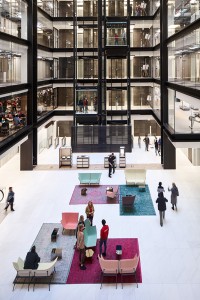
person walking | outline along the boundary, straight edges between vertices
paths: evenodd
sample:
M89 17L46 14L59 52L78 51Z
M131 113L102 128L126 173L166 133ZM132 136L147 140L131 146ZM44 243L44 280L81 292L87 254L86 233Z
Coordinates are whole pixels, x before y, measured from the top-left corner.
M85 250L84 235L83 231L84 229L84 225L82 224L80 224L78 228L77 241L77 248L79 251L79 255L80 269L82 270L86 270L86 266L84 265L85 261Z
M10 205L11 211L14 211L13 207L14 199L14 193L12 187L9 187L9 192L7 198L7 203L5 208L4 208L7 212L7 209Z
M40 263L40 258L37 253L36 251L36 247L34 246L32 246L31 250L27 253L24 264L24 269L37 269L38 267L39 261Z
M141 148L141 138L142 137L138 136L138 147Z
M111 177L113 166L113 159L112 155L113 154L109 155L108 159L109 169L108 175L111 179Z
M162 228L163 224L163 219L165 218L166 202L168 202L168 200L164 197L163 192L160 192L156 201L157 204L158 202L158 208L160 216L160 225Z
M157 157L158 151L158 142L156 137L154 143L155 149L155 153Z
M159 138L158 143L158 154L161 155L161 141L162 143L161 138Z
M109 232L109 227L110 226L106 225L106 221L104 218L102 221L102 225L103 225L100 231L100 240L99 244L100 248L99 251L100 249L100 254L98 255L102 256L100 255L106 256L107 245L107 241ZM104 243L104 251L102 254L102 247Z
M165 193L163 192L165 192L163 185L162 187L162 182L159 182L157 190L158 194L161 192Z
M89 220L90 220L91 226L93 225L94 210L94 207L92 201L89 201L87 206L85 210L86 215Z
M177 211L177 196L179 196L179 192L177 187L175 183L173 181L172 186L171 188L168 188L168 191L171 191L171 200L172 208L174 211L174 205Z
M113 152L111 155L112 165L112 169L114 175L115 172L115 165L116 157Z
M143 141L145 142L145 151L149 151L148 148L149 150L149 145L150 141L148 135L146 135Z

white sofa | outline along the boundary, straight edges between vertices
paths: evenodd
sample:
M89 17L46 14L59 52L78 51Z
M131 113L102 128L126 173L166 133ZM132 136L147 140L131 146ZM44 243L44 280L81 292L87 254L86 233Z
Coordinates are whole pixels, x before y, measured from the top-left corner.
M126 184L129 185L135 185L139 186L142 185L142 186L146 184L146 170L144 169L126 169L124 170L125 174Z
M20 283L27 283L28 285L28 290L31 283L33 283L33 292L34 290L35 285L37 282L37 278L44 278L46 279L49 286L49 290L50 292L50 287L52 276L55 270L55 265L57 261L58 258L56 257L52 262L44 263L39 263L38 269L35 270L31 269L24 269L24 261L19 257L17 262L13 262L13 265L15 269L17 272L17 274L14 281L13 289L14 291L15 285L15 284ZM21 279L24 279L24 281L21 281Z

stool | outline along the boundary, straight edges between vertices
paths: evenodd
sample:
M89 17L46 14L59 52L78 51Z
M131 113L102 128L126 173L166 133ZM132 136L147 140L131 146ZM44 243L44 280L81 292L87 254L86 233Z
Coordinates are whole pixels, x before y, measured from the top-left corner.
M87 190L87 188L82 188L81 190L81 194L82 196L86 196L87 192L86 194Z
M51 260L53 260L57 257L59 258L57 259L62 259L62 248L53 248L51 252Z
M54 228L51 235L51 242L56 242L58 234L59 228Z
M86 258L90 259L92 262L92 259L94 252L92 249L87 249L85 255L86 253Z
M120 259L120 258L122 254L122 246L120 245L116 245L116 254L118 259Z

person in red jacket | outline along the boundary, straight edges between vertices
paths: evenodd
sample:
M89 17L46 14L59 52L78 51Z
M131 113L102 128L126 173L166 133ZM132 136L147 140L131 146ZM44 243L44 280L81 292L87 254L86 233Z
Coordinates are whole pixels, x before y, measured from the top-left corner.
M106 222L103 218L102 222L102 226L103 225L100 232L100 257L101 255L106 256L107 242L109 231L109 227L110 226L106 225ZM104 251L102 254L102 246L104 243Z

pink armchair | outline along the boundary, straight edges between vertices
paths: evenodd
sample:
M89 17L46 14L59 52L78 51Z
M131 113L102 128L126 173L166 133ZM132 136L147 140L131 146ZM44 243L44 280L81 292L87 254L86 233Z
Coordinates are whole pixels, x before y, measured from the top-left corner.
M136 272L139 261L139 255L136 254L133 259L121 259L119 262L119 272L121 275L121 279L122 289L123 287L123 276L133 275L135 277L135 281L138 288L138 285L136 277Z
M79 213L73 212L63 212L62 214L62 218L61 223L63 227L63 228L62 235L64 231L65 230L74 230L75 232L78 222Z
M102 288L102 285L104 276L111 276L116 278L116 290L117 288L117 278L119 265L119 261L117 260L106 260L98 255L98 257L101 269L102 270L101 275L101 287L99 288Z

